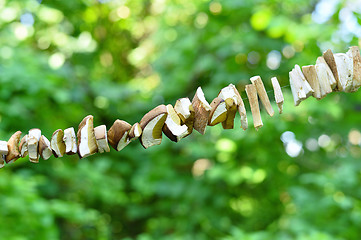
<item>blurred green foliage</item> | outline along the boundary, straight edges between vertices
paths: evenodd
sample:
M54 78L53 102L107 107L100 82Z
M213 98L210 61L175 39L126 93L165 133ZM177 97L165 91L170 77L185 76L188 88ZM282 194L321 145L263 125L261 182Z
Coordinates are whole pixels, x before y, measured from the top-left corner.
M25 158L0 170L0 239L14 240L33 239L218 239L226 240L245 239L255 240L262 239L359 239L361 219L361 174L360 93L346 94L334 92L321 101L309 99L295 109L289 89L284 87L285 103L284 114L270 117L262 113L264 127L256 133L249 113L250 129L242 131L237 117L235 130L223 130L220 126L210 127L204 137L196 132L176 145L164 137L161 145L145 150L137 143L133 143L123 150L79 160L74 155L32 164ZM196 88L202 86L207 99L211 101L222 87L232 82L242 91L252 75L261 75L269 91L271 76L277 76L282 86L288 86L288 72L296 62L301 65L313 64L322 51L330 47L336 52L345 52L350 45L357 45L360 32L360 5L355 1L225 0L221 1L139 0L88 0L70 1L0 0L0 137L5 140L18 129L26 133L30 128L39 127L48 138L55 129L77 126L83 117L89 114L95 115L95 125L106 124L109 128L117 117L134 124L149 110L161 103L175 103L176 99L185 96L192 98Z

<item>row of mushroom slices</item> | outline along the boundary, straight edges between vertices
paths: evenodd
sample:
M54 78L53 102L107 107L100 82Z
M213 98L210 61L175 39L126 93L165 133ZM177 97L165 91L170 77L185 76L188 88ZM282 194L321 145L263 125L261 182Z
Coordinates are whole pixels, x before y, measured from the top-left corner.
M345 53L337 53L333 54L331 50L329 49L323 53L323 56L318 57L315 65L311 65L300 67L297 63L289 74L291 90L293 95L295 106L299 106L300 102L311 96L321 99L331 92L339 91L348 92L356 92L361 85L361 58L359 49L357 46L353 46Z
M182 98L177 100L174 106L170 104L166 105L159 105L144 115L140 122L132 125L122 120L117 119L107 132L105 124L93 128L93 116L89 115L82 120L76 134L73 126L64 130L59 129L54 132L50 141L42 134L40 129L31 129L26 135L21 138L22 132L18 131L12 135L8 141L0 141L0 169L6 163L11 163L22 157L28 156L31 162L38 163L41 156L45 161L52 156L61 157L65 155L78 154L80 158L86 157L98 152L110 152L109 143L115 150L120 151L131 142L139 138L141 144L145 148L161 144L163 132L171 141L177 142L191 134L194 129L204 135L207 126L214 126L220 123L224 129L233 129L235 116L238 111L240 116L241 126L245 131L248 127L246 108L240 94L234 85L230 84L219 92L218 96L209 103L206 99L200 86L198 88L192 101L188 98ZM331 50L327 50L323 55L317 58L316 64L301 67L297 64L289 74L291 89L296 107L302 101L312 95L317 99L321 99L333 91L355 92L361 85L361 57L358 47L352 46L347 53L339 53L333 54ZM251 83L244 87L247 95L252 114L254 127L257 129L263 126L258 98L269 116L273 116L274 112L263 83L260 76L255 76L250 79ZM274 76L271 80L279 113L281 114L284 100L280 85Z
M222 89L216 98L210 103L206 100L201 87L198 88L192 101L188 98L182 98L177 100L174 106L170 104L166 105L159 105L144 115L140 122L132 125L125 121L117 119L108 130L104 124L94 128L92 115L87 116L81 121L76 134L73 126L64 130L59 129L54 132L50 140L43 135L40 129L31 129L26 135L21 138L22 131L18 131L12 135L8 141L0 141L0 167L13 162L22 157L29 157L30 162L38 163L40 157L47 161L53 154L56 158L66 155L78 154L80 158L86 157L98 152L101 153L110 151L109 145L119 152L131 142L139 138L140 142L145 149L161 143L163 133L172 141L177 142L191 134L194 129L204 135L207 126L214 126L220 123L224 129L233 129L236 112L240 115L241 126L245 131L248 127L248 123L245 105L236 87L231 84ZM269 115L273 117L274 113L263 83L259 76L251 77L251 84L246 86L246 91L250 104L254 125L256 129L262 126L258 96ZM282 113L283 96L277 78L271 78L275 94L275 99L279 109L279 113Z

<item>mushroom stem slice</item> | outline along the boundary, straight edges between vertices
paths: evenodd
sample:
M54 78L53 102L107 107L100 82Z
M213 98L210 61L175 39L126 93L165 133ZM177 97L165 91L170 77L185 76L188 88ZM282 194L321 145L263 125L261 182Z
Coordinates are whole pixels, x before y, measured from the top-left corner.
M8 143L5 141L0 141L0 168L2 168L3 167L5 163L4 161L6 157L6 156L9 152L8 147Z
M321 99L321 92L319 78L318 80L316 69L314 65L309 65L307 66L303 66L302 69L304 75L306 79L314 91L313 96L314 97L318 99Z
M274 111L271 104L265 88L260 76L255 76L250 78L250 81L255 85L258 95L259 96L262 103L265 108L267 113L272 117L274 115Z
M318 57L316 61L316 65L315 65L318 76L320 79L320 77L319 73L322 72L323 78L326 78L331 89L331 93L333 89L334 90L336 91L338 90L337 87L338 80L336 80L335 75L326 61L324 57ZM322 84L320 81L321 91L322 93ZM325 89L326 93L328 91L327 86ZM334 68L337 70L337 67Z
M98 147L98 152L101 153L106 152L110 152L110 149L108 143L106 127L105 125L101 125L96 127L95 126L94 131Z
M361 85L361 58L359 48L356 46L352 46L347 53L346 53L353 62L353 84L352 91L357 91L358 89Z
M19 146L20 153L22 158L26 157L28 154L28 147L27 143L28 135L27 133L21 140Z
M77 153L77 141L75 131L73 127L72 127L65 129L64 132L63 140L65 144L65 153L69 155L72 155Z
M162 130L168 114L167 113L167 109L165 105L160 105L150 111L146 114L143 117L140 122L140 125L142 129L142 134L140 138L140 141L142 145L145 149L152 146L160 144L162 139Z
M34 163L38 163L39 161L39 157L40 155L38 149L38 145L41 135L41 130L39 129L31 129L30 131L29 129L27 143L28 147L29 161Z
M347 92L351 92L352 90L353 68L353 59L348 56L347 54L341 53L336 53L338 54L334 54L334 57L336 64L338 75L338 80L339 78L338 85L338 89L341 91Z
M282 114L283 110L283 107L284 99L282 91L278 81L276 77L272 77L271 80L274 91L275 99L277 106L278 106L279 114Z
M255 129L257 130L261 127L263 126L262 120L261 118L258 100L256 87L252 84L248 84L245 88L249 101L253 118L253 121Z

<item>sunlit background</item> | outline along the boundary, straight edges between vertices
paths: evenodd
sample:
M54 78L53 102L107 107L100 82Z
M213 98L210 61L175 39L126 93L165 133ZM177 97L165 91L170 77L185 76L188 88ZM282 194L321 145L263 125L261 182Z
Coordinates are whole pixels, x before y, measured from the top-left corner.
M361 2L332 0L311 1L291 0L256 1L236 0L211 1L205 0L184 1L176 0L84 0L72 1L0 0L0 137L6 141L15 131L20 130L25 134L30 128L39 127L48 139L56 129L77 126L86 115L93 114L95 125L106 124L108 129L117 118L133 123L138 122L145 113L159 104L174 104L179 97L193 98L197 86L202 86L209 103L221 89L231 83L236 85L245 99L250 128L244 132L240 127L240 120L237 115L234 130L223 130L221 126L209 127L204 137L196 132L176 144L164 137L161 145L144 150L138 142L133 142L120 152L116 151L79 160L77 156L66 156L60 159L53 158L34 165L24 158L0 170L0 239L14 240L31 239L196 239L249 240L268 239L359 239L361 219L361 93L333 93L320 101L310 98L295 108L288 84L288 73L294 64L305 65L313 64L323 51L330 48L335 52L346 52L349 46L358 45L361 34ZM271 118L262 111L263 128L258 131L254 130L244 87L253 75L261 75L267 90L271 90L270 77L277 76L285 95L284 113ZM269 95L273 101L272 90Z

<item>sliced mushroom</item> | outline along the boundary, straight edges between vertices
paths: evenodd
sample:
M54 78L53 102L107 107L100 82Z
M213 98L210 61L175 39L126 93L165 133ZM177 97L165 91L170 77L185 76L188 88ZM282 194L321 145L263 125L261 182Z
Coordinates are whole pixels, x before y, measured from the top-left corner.
M318 57L316 61L316 65L315 65L317 73L320 80L320 76L319 73L322 73L323 77L322 75L323 78L327 78L329 86L330 86L331 90L332 93L332 89L333 90L337 91L337 81L330 67L323 57ZM320 81L321 92L322 90L322 85ZM326 86L325 90L326 89L325 91L328 91ZM336 68L337 70L337 67Z
M43 134L40 138L39 143L39 153L41 157L45 160L48 160L53 154L50 142Z
M348 56L347 54L341 53L336 53L338 54L334 54L334 57L336 64L338 74L338 89L341 91L347 92L351 92L352 90L353 68L353 59Z
M140 141L142 145L145 149L152 146L160 144L162 139L162 129L167 117L167 109L165 105L160 105L150 111L146 114L143 117L140 122L140 125L142 129L142 134L140 138Z
M289 73L291 89L293 95L295 107L299 105L301 101L307 98L311 95L312 95L314 91L313 90L307 81L302 72L299 66L299 65L296 64L293 70Z
M237 99L239 100L238 107L238 111L240 116L241 122L241 127L244 131L245 130L248 128L248 122L246 110L244 103L239 92L235 86L233 84L233 87L234 91L237 96L236 100Z
M121 150L131 142L128 139L129 130L130 130L132 126L128 123L125 121L117 119L108 131L108 139L109 143L115 150L119 151Z
M255 86L259 97L262 103L265 108L266 112L272 117L274 115L274 111L271 104L265 88L260 76L253 76L255 77L251 77L250 80Z
M218 97L222 98L225 102L227 107L227 113L226 120L222 122L222 125L224 129L233 129L234 125L234 121L235 115L238 109L239 112L241 117L241 126L242 128L246 128L248 127L247 118L244 119L245 110L244 105L239 93L233 84L230 84L226 87L225 87L219 92Z
M276 77L272 77L271 80L274 91L275 100L279 110L279 114L282 114L283 110L283 105L284 101L283 92L282 94L281 88L278 81Z
M359 48L356 46L352 46L346 54L352 59L353 63L353 84L352 91L357 91L358 89L361 85L361 58Z
M249 101L252 114L254 126L256 130L263 126L262 120L261 118L258 100L257 92L256 88L253 84L249 84L245 86L246 93Z
M38 163L39 162L39 158L38 145L41 135L41 130L36 128L34 129L29 130L28 134L27 143L28 147L29 161L34 163Z
M64 140L63 142L64 133L62 129L59 129L54 132L50 141L51 148L53 152L53 153L56 158L61 157L65 154L66 146Z
M6 141L0 141L0 168L4 167L6 155L7 155L9 151L8 150L8 146Z
M28 135L26 134L21 140L19 146L20 153L22 158L26 157L28 154L28 147L27 143Z
M322 98L326 96L328 94L332 92L332 88L337 85L336 84L336 80L333 75L331 70L322 57L319 57L316 62L315 69L320 87L320 97ZM332 85L334 82L334 86Z
M65 153L69 155L72 155L77 153L77 141L75 131L73 127L72 127L65 129L64 132L63 140L65 144Z
M303 66L302 69L304 75L306 79L314 91L313 96L314 97L318 99L321 99L321 92L319 80L317 76L317 74L316 69L314 65L310 65L306 66Z
M329 49L323 53L323 57L318 58L317 60L320 65L322 63L327 64L327 65L332 74L333 78L330 78L329 81L332 89L336 90L335 91L339 90L338 91L342 90L342 86L339 77L339 75L336 62L334 55L330 49Z
M199 132L199 133L204 134L206 130L206 128L211 110L211 106L209 104L206 100L203 92L200 86L198 88L194 97L192 101L192 105L195 112L194 123L193 128Z
M101 125L96 127L95 126L94 131L98 147L98 152L101 153L106 152L110 152L110 149L108 144L107 133L106 127L105 125Z
M129 131L128 137L129 141L133 141L137 139L141 136L142 132L142 130L139 123L134 123L136 124L132 125L131 129Z
M212 109L211 110L211 114L210 112L208 124L209 126L213 126L217 124L225 121L227 117L227 107L226 103L222 98L218 97L212 101L210 105Z
M77 134L78 144L78 153L81 159L82 158L87 157L97 152L98 148L94 132L93 121L93 116L91 115L87 115L82 121L79 125Z
M6 156L5 160L7 164L9 164L16 161L17 159L21 157L21 155L19 151L19 143L22 131L17 131L11 136L7 143L9 152Z
M163 127L163 131L166 136L172 141L177 142L181 139L188 134L188 129L186 125L181 125L181 120L171 104L166 105L167 111L167 117Z
M188 130L187 129L188 132L186 136L183 137L185 137L191 134L193 130L194 120L195 112L191 102L189 99L190 98L181 98L176 101L174 108L174 109L180 118L181 119L181 123L182 125L184 124L187 126Z

